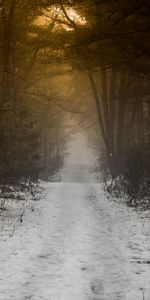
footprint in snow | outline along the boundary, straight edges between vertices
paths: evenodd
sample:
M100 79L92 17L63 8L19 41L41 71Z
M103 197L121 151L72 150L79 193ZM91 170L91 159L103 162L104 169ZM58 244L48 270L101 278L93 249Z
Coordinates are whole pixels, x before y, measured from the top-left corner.
M96 279L94 279L91 283L91 289L93 293L93 294L98 295L103 295L104 293L104 289L103 284L100 280Z
M49 258L52 254L46 253L48 254L41 254L37 256L41 259L45 259Z

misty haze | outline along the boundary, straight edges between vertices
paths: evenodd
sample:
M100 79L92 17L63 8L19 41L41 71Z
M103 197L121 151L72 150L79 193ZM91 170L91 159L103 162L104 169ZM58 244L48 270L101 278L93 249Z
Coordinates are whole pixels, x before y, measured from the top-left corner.
M0 300L150 300L150 140L150 3L145 0L66 0L0 0L0 184Z

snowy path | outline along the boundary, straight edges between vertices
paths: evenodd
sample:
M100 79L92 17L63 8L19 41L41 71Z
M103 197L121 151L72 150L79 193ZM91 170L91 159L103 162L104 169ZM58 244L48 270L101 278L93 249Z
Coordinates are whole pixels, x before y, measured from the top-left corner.
M28 299L35 300L120 300L143 300L142 291L144 290L146 300L150 299L150 265L142 262L149 261L150 256L149 227L149 222L147 218L145 222L136 212L128 212L126 207L109 200L104 193L102 185L91 183L52 183L45 185L46 197L36 204L34 213L28 212L12 238L5 241L0 241L0 300L24 300Z

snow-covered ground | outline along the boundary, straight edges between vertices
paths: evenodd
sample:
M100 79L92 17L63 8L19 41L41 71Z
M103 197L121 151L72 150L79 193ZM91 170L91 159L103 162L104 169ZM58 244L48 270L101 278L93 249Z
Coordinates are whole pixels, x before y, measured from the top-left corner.
M64 182L42 184L46 194L41 201L36 202L34 212L27 210L22 222L17 228L12 237L0 240L0 300L24 300L28 299L35 300L135 300L150 300L150 219L149 212L138 213L126 207L125 204L119 204L108 198L103 189L103 185L96 182L94 174L88 173L88 167L84 168L85 164L82 158L82 168L78 167L80 161L73 169L71 164L65 167ZM84 178L83 173L86 174L87 182Z

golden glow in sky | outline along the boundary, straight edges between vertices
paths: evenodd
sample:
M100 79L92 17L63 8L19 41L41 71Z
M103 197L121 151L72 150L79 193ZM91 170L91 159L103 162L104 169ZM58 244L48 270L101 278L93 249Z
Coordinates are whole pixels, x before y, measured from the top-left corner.
M67 8L67 13L70 19L71 19L75 22L77 22L77 23L82 25L86 24L86 22L85 18L80 16L74 9L70 8L68 10Z
M53 5L51 8L43 11L43 16L38 17L35 22L36 25L39 26L47 26L55 20L56 20L56 22L55 29L61 26L64 29L68 31L74 29L71 27L71 23L67 19L64 13L60 7ZM85 25L86 23L86 22L85 18L80 16L73 8L69 8L65 7L65 9L66 13L70 20L74 22L77 26Z

